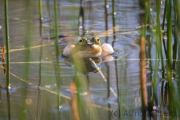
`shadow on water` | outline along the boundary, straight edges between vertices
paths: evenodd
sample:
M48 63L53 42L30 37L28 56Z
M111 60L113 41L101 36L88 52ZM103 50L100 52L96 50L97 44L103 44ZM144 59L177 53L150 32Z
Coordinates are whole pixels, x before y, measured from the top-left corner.
M156 18L156 1L145 0L150 2L151 8L149 16L150 20L146 19L146 11L143 7L143 1L136 0L106 1L77 0L69 1L65 0L57 1L55 5L53 0L41 0L37 1L33 0L28 2L21 0L8 0L9 30L9 40L10 48L8 53L10 54L10 82L11 88L7 90L6 86L7 78L4 72L2 60L2 49L5 44L6 35L5 30L3 1L0 1L0 58L1 62L0 75L0 119L13 119L33 119L37 120L62 119L102 119L106 120L129 119L137 120L142 119L169 119L177 114L172 111L175 108L171 107L171 87L176 86L172 89L178 93L179 86L177 71L178 58L175 54L178 54L178 42L176 39L173 43L174 49L173 59L176 59L177 61L172 63L173 73L169 73L172 69L168 65L163 68L161 56L160 52L167 58L167 42L163 40L164 50L159 52L157 46L156 39L157 35L152 31L159 30L156 26L157 20L153 21L153 17ZM99 37L102 43L108 43L112 45L114 50L120 51L118 55L114 56L83 58L78 58L74 60L67 58L61 60L59 56L67 45L76 44L80 37L79 36L88 38ZM145 33L144 51L143 56L147 56L143 60L139 57L142 45L140 44L142 28L148 28ZM143 84L147 90L142 89L142 68L147 72L143 74L146 78L146 83ZM165 20L167 16L161 16L162 22L162 30L167 31ZM165 6L165 0L160 7L164 14L169 11ZM173 31L176 38L178 39L178 28L173 28L177 31ZM72 83L76 85L75 92L71 87ZM164 32L162 38L165 39L168 33ZM173 82L168 81L172 75L173 75ZM164 64L169 61L163 58ZM176 26L180 24L175 21ZM176 100L177 106L180 104ZM8 98L10 102L8 107ZM147 25L147 27L143 26L143 24ZM7 63L7 55L5 61ZM143 23L146 20L147 24ZM146 93L146 96L141 95ZM150 116L151 112L154 115Z

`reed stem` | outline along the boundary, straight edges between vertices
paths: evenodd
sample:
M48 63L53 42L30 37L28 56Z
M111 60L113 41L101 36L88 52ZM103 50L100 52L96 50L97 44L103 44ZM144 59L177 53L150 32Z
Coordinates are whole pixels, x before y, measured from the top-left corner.
M145 10L144 20L142 21L143 23L143 27L141 33L140 54L140 60L141 66L140 64L141 74L140 72L141 76L141 94L142 98L141 96L142 104L142 119L144 120L146 119L146 115L147 101L147 95L146 80L146 71L145 67L146 65L145 60L146 56L145 58L146 54L145 56L146 51L145 53L146 43L145 45L146 41L146 29L147 29L146 25L150 18L150 1L148 0L144 0L146 1L140 1L143 3L143 7Z
M83 0L80 0L80 4L79 15L79 19L78 23L79 31L78 30L79 33L78 34L81 36L84 36L85 35L85 31L84 20L84 9ZM81 28L82 30L82 34L80 35L80 30Z
M165 5L163 17L162 30L163 31L164 31L165 23L166 18L165 20L166 17L166 13L167 9L166 11L167 7L166 9L167 0L165 0ZM163 45L165 52L167 58L167 52L164 36L163 39Z
M174 85L172 79L173 75L172 74L172 68L173 70L172 65L173 61L172 56L172 49L173 51L172 44L172 1L170 0L166 0L167 4L166 3L167 13L166 17L167 21L167 66L168 64L167 71L168 86L169 98L169 112L173 112L175 110L175 106L174 102L175 104Z
M168 64L171 70L172 70L172 13L171 8L172 10L171 4L171 0L167 0L166 9L167 7L167 54Z
M39 30L41 31L39 31L41 38L42 36L42 19L43 21L42 12L42 0L38 0L39 16L40 20L40 29ZM40 63L39 64L39 85L38 86L42 85L41 84L41 66L42 52L42 40L40 43L40 51L39 55L40 53L39 59Z
M112 17L113 31L113 40L112 45L114 48L115 38L116 40L115 31L115 13L116 15L115 10L115 0L112 0Z
M30 66L29 61L30 63L31 48L30 50L31 42L31 33L32 35L30 27L31 25L29 20L31 16L30 13L30 1L27 1L25 5L27 6L25 6L26 8L26 15L25 13L26 17L25 15L27 22L26 21L25 34L24 48L25 46L24 54L24 60L26 63L24 64L23 79L25 79L27 83L28 81L29 83L29 78ZM22 93L22 98L24 101L22 103L21 108L21 112L19 118L21 120L23 120L27 118L27 112L24 112L24 110L27 110L27 105L25 99L27 98L28 92L28 84L26 83L22 83L22 86L25 88L23 92Z
M42 38L42 22L43 18L42 13L42 0L38 0L38 4L39 12L40 24L40 35Z
M162 39L161 26L160 22L161 14L160 16L161 6L161 0L156 0L156 11L157 15L156 20L157 25L156 28L156 41L157 45L156 43L157 47L156 45L158 51L158 55L160 55L161 59L162 72L162 76L164 79L164 74L165 70L164 65L164 59L163 52L162 43L163 43Z
M108 29L108 12L107 8L108 10L107 0L104 0L104 4L105 16L104 14L105 20L105 31L109 30ZM105 32L105 36L106 40L104 41L108 42L108 32Z
M4 9L5 23L5 30L6 44L6 78L7 82L6 80L6 86L7 88L10 87L10 68L9 70L10 66L10 63L9 65L10 60L9 47L9 30L8 15L8 0L4 0Z
M11 110L10 95L9 91L10 89L10 63L9 65L10 61L9 48L9 30L8 15L8 0L4 0L4 14L5 22L4 20L5 24L5 31L6 45L6 69L5 67L6 71L6 80L7 94L7 99L8 113L8 120L11 120Z
M59 32L58 29L58 13L57 4L58 6L57 0L54 0L54 5L53 3L54 9L54 25L55 39L55 56L56 54L55 66L56 70L55 68L56 74L57 89L58 97L57 95L58 109L59 111L60 103L60 80L61 82L60 77L60 72L59 57L59 52L58 37ZM60 116L60 112L58 112L58 119L62 118Z

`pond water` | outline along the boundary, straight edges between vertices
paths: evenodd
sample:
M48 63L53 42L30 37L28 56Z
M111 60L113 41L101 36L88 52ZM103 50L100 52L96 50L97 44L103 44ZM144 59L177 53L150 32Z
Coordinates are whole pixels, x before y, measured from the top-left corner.
M83 34L90 38L94 35L98 36L101 39L102 43L107 42L112 44L115 36L114 49L119 50L119 56L112 61L108 62L102 64L101 70L108 82L105 81L99 73L90 72L86 75L80 74L81 79L89 86L89 93L86 89L81 95L87 103L88 108L94 110L90 112L85 110L83 118L86 119L95 119L90 115L94 115L96 119L113 120L119 119L128 120L132 119L137 120L142 119L141 104L140 68L140 59L139 61L140 49L139 41L140 39L140 24L139 17L144 11L140 9L139 2L138 0L123 0L115 1L115 23L113 23L112 5L111 1L107 1L107 19L104 17L105 13L104 4L104 0L92 1L83 1L84 11L84 23L82 24L82 17L79 11L80 7L80 1L59 0L57 5L58 7L58 26L60 35L82 36ZM43 39L53 35L53 14L53 0L43 0L42 3L43 14L42 29L40 26L38 4L37 0L26 1L24 0L8 0L9 13L8 11L9 19L10 61L10 82L11 86L10 93L10 98L11 108L8 110L7 103L7 92L5 88L6 82L6 77L3 72L3 69L0 70L0 83L2 87L0 91L0 120L8 119L8 112L10 111L11 115L11 119L16 120L21 119L34 120L55 120L59 118L64 119L73 119L73 115L71 101L70 84L74 78L74 74L73 67L69 67L64 61L60 60L60 73L61 81L60 90L61 98L60 105L58 107L56 74L54 60L54 47L52 44L53 40ZM4 13L3 1L1 0L0 3L0 26L2 26L2 30L0 32L0 48L5 44ZM151 83L152 75L147 61L147 94L147 99L150 100L151 92ZM59 45L60 51L66 46L64 45ZM39 81L41 78L41 86L38 90ZM115 26L115 33L113 37L113 26ZM108 37L104 37L107 33ZM78 23L79 18L81 23Z

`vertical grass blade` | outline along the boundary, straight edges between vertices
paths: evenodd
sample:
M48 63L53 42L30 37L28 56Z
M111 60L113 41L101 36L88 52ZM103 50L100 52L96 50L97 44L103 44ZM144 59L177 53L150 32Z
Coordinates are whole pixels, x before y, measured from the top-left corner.
M173 69L176 69L176 65L178 56L177 57L178 49L178 45L180 38L179 40L180 35L179 37L180 28L179 30L180 20L180 10L179 12L180 8L179 9L180 5L179 3L180 1L178 0L173 0L174 14L175 12L174 17L174 38L173 53L173 61L174 59L173 64Z
M60 77L60 72L59 57L59 51L58 36L59 33L58 28L58 11L57 4L58 6L57 0L54 0L54 5L53 3L54 11L54 25L55 39L55 53L56 57L55 64L56 80L57 84L57 94L58 92L57 100L58 104L57 102L58 106L58 110L60 106L60 80L61 82ZM60 112L58 112L58 119L61 119Z
M169 112L171 112L171 113L175 111L175 95L174 84L172 78L173 77L172 72L172 68L173 70L172 65L173 61L172 50L173 50L172 45L172 1L170 0L166 0L167 4L166 3L167 13L166 17L167 21L167 66L168 64L167 73L168 84L169 100Z
M10 60L9 49L9 31L8 16L8 0L4 0L4 10L5 24L5 31L6 45L6 84L7 88L10 87L10 68L9 70L10 67L10 63L9 65Z
M104 12L105 26L105 31L108 31L108 9L107 0L104 0ZM109 76L110 78L109 73L109 66L110 65L106 64L105 65L107 69L106 74L107 72L107 98L109 98L110 94L110 83ZM108 32L105 32L105 42L108 42Z
M42 36L42 22L43 18L42 13L42 0L38 0L38 4L39 12L40 24L40 36Z
M171 8L172 10L171 4L171 0L167 0L166 9L167 7L167 54L168 64L171 70L172 68L172 61L173 63L172 56L172 13Z
M107 0L104 0L104 5L105 15L104 13L105 21L105 31L109 30L108 29L108 9ZM105 32L105 39L106 37L105 41L108 42L108 32Z
M166 16L166 11L167 7L166 9L167 0L165 0L165 6L163 16L162 29L164 31L165 24ZM165 52L167 58L167 52L164 36L163 39L163 45Z
M85 1L81 0L80 0L80 4L79 13L79 18L78 23L79 31L78 32L80 33L78 33L80 36L84 36L85 35L85 31L84 20L84 7L83 2ZM82 34L80 32L82 28ZM81 35L80 35L80 34L81 34Z
M175 15L175 27L174 25L175 29L176 38L178 39L176 39L177 43L177 59L178 57L177 64L177 71L180 71L180 60L179 62L180 54L180 35L178 34L180 31L180 27L179 29L180 23L180 1L178 0L173 0L174 2L174 10L176 14ZM179 112L180 110L179 99L180 101L180 75L178 75L178 80L177 84L178 88L178 99L176 96L176 99L178 103L178 111L176 112Z
M26 21L25 25L26 23L25 29L25 33L24 48L25 46L24 55L24 60L26 63L24 64L23 79L27 81L23 83L22 82L22 87L25 88L24 91L23 90L21 97L22 95L22 101L21 105L22 104L20 109L21 111L20 110L19 120L22 120L27 119L27 112L23 112L27 110L26 97L27 99L28 91L28 84L27 84L29 81L30 63L29 65L30 60L31 50L30 51L31 43L31 38L32 40L31 36L32 32L31 31L31 27L30 27L31 25L30 20L29 22L31 16L30 11L30 3L32 3L28 0L25 5L26 9L25 16Z
M39 16L40 20L40 29L39 30L41 31L39 31L41 38L42 36L42 19L43 21L42 12L42 0L38 0ZM39 56L40 54L39 59L40 63L39 64L39 82L38 86L42 85L41 84L41 66L42 52L42 41L40 41L40 51Z
M44 41L40 41L40 46L39 59L40 63L39 64L39 81L38 85L40 88L41 84L41 74L42 66L41 68L42 62L41 64L42 54L42 50L43 46L42 48L43 42Z
M115 32L115 13L116 15L115 10L115 0L112 0L112 17L113 31L113 39L112 46L114 46L115 40L116 39Z
M159 55L161 59L162 72L162 76L164 79L164 71L165 73L164 62L163 49L162 45L163 41L162 40L161 25L160 20L161 16L160 12L161 14L161 0L156 0L156 11L157 15L156 22L157 23L156 30L156 39L157 47L156 45L158 54Z
M8 120L11 120L11 111L10 96L9 92L10 86L10 62L9 47L9 31L8 16L8 0L4 0L4 11L5 25L5 31L6 45L6 80L7 94L7 100L8 114Z

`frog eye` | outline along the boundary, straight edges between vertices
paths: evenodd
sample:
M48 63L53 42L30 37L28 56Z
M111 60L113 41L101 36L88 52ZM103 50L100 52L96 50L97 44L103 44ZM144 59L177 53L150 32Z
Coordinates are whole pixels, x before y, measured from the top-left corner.
M80 41L79 39L79 45L84 45L85 43L85 41L81 39Z
M95 39L95 43L100 45L101 43L100 44L100 40L101 39L97 38Z

